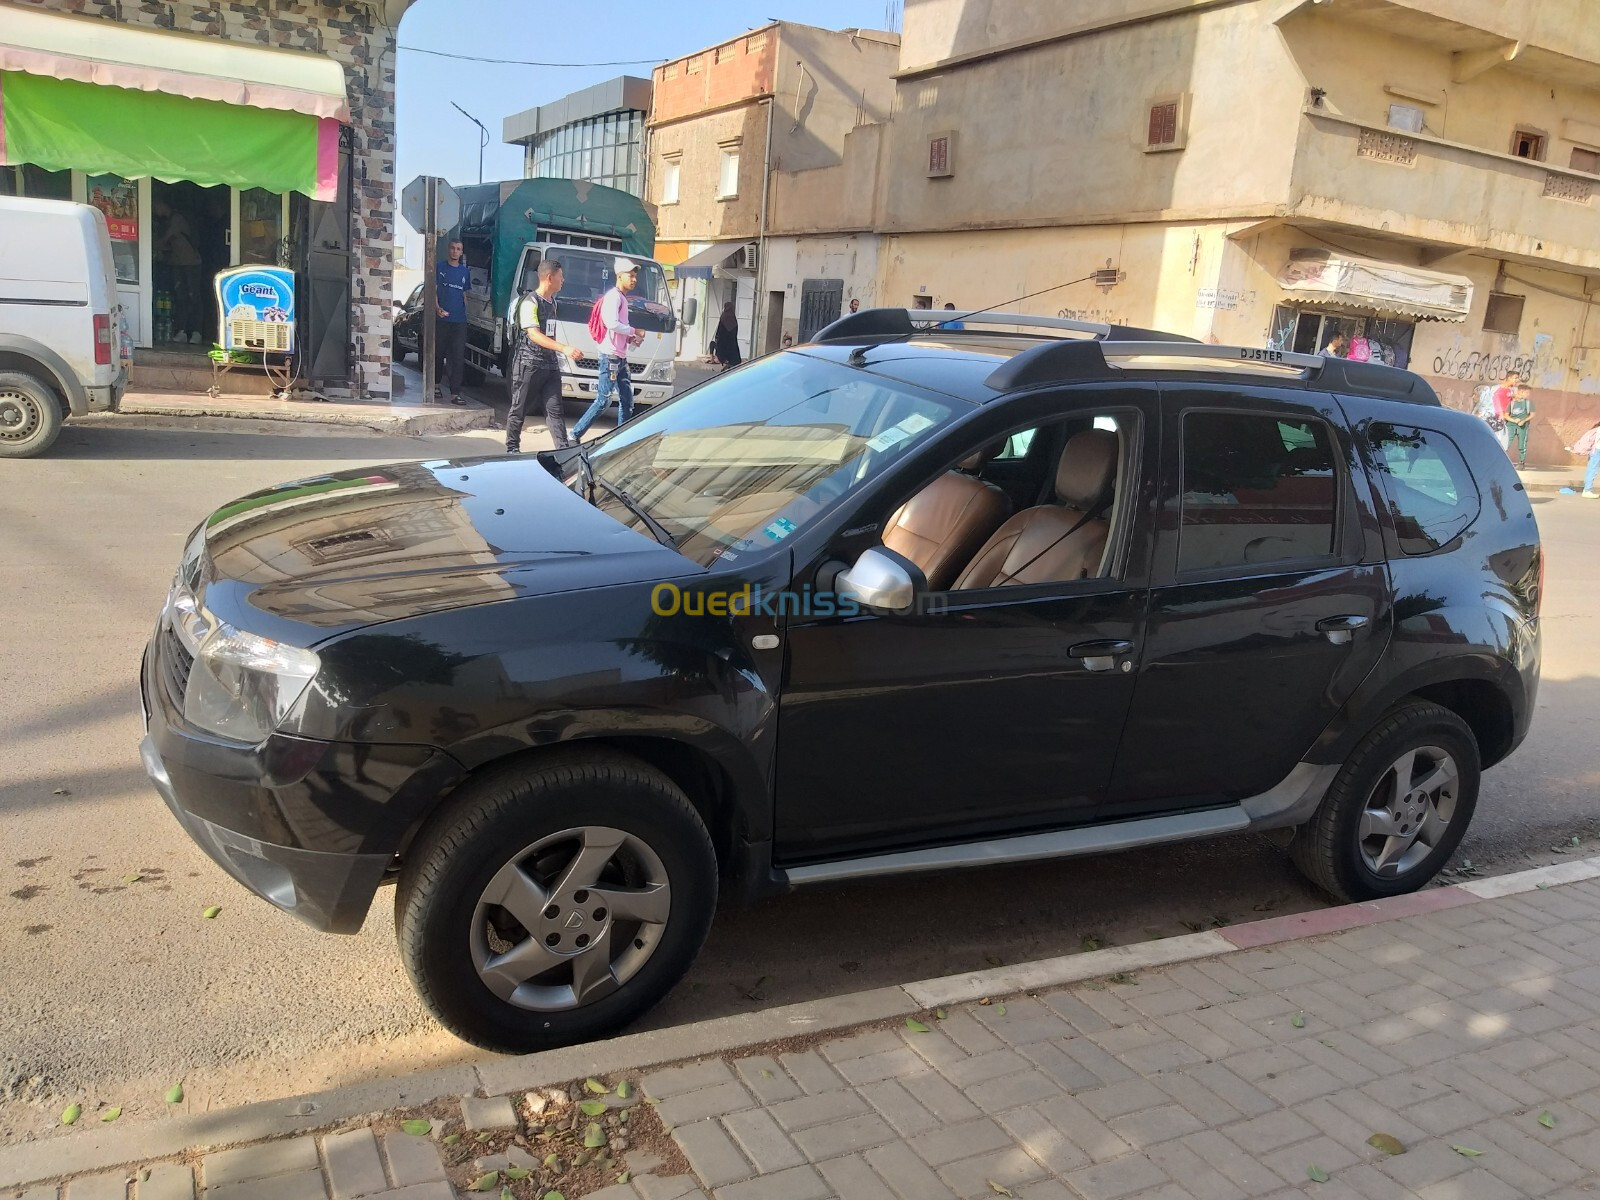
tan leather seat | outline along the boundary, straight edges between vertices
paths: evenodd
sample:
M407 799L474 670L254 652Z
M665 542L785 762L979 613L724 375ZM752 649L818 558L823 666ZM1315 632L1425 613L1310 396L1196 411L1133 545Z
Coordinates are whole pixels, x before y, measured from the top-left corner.
M1099 429L1080 432L1068 441L1058 465L1055 488L1060 504L1033 507L1015 515L996 531L953 586L958 590L1083 579L1098 572L1108 536L1108 524L1096 510L1105 508L1111 496L1119 455L1118 434Z
M974 454L918 492L891 517L883 533L882 544L914 561L925 574L931 591L946 591L962 568L1009 515L1012 503L1002 490L974 475L1003 448L1003 441Z

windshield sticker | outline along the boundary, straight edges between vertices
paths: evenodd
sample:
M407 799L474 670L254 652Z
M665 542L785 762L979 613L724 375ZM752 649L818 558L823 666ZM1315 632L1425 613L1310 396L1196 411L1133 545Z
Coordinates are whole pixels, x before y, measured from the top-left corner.
M898 425L911 435L919 433L935 424L934 420L922 414L913 414L900 421Z
M913 436L897 424L886 429L867 443L867 447L874 452L882 452Z
M793 533L796 527L793 521L786 518L778 518L768 525L764 531L768 538L775 541L783 539Z

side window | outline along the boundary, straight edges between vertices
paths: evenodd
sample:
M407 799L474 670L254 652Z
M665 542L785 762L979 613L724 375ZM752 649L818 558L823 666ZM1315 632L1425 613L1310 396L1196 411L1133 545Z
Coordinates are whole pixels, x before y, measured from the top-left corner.
M1178 566L1181 573L1240 567L1252 568L1331 557L1335 552L1339 485L1330 430L1320 420L1289 420L1266 416L1197 411L1185 414L1183 421L1183 488Z
M1400 549L1407 555L1427 554L1446 546L1476 520L1481 502L1477 488L1457 447L1446 434L1422 428L1375 423L1369 433L1374 463L1388 501Z
M1004 449L996 457L996 461L1012 461L1026 458L1028 454L1034 438L1038 432L1036 428L1020 431L1013 434L1007 439Z

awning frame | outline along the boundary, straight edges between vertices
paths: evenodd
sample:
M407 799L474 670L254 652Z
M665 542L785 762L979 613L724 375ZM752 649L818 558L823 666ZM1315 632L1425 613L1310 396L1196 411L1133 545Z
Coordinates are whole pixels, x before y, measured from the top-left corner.
M746 244L746 240L715 242L708 248L690 256L672 268L674 279L711 279L717 269L722 267Z
M1337 305L1428 320L1464 322L1470 313L1474 285L1469 278L1430 269L1312 248L1298 248L1290 251L1290 258L1276 281L1293 300L1311 306Z
M41 11L6 4L0 24L0 72L18 72L66 80L307 115L348 124L351 119L343 66L325 55L125 24L117 21Z

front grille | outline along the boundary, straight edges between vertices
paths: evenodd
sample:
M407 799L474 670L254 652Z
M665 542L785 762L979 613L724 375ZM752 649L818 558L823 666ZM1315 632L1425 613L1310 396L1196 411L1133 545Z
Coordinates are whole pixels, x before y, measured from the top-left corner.
M158 670L169 701L179 712L183 711L188 680L193 666L193 659L169 624L161 628L158 644Z
M599 368L599 363L597 359L579 356L576 360L577 366L583 369L597 372ZM645 363L629 361L628 365L631 376L638 376L643 374L647 368Z

